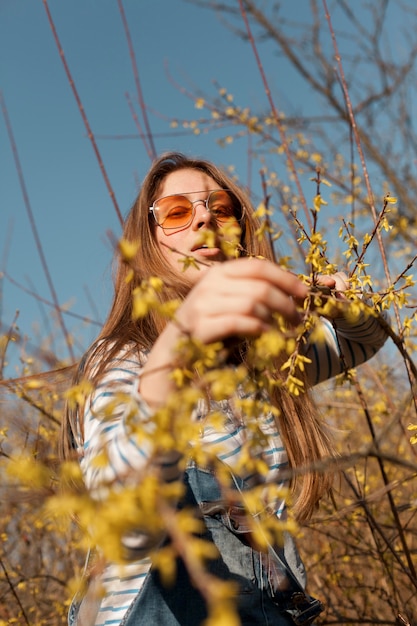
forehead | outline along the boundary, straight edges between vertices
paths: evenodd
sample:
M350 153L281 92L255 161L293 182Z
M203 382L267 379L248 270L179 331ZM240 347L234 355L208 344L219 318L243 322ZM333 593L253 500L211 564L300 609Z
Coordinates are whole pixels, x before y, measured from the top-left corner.
M207 191L215 189L220 189L221 187L217 182L203 171L196 169L187 168L172 172L165 177L160 187L158 194L159 197L181 193L190 193L203 191Z

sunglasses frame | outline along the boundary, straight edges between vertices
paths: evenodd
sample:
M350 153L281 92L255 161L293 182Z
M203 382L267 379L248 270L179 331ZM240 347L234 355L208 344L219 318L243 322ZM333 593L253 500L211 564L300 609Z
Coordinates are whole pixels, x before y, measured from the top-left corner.
M186 196L186 193L181 193L171 194L159 198L154 201L151 207L149 207L149 212L152 213L156 224L165 230L179 230L188 227L192 222L195 216L195 205L199 203L204 204L207 212L211 213L209 206L209 202L212 194L217 193L222 191L226 192L230 195L232 202L236 201L239 205L241 213L240 217L234 216L237 222L240 222L244 216L244 208L235 194L230 189L215 189L213 190L208 190L193 192L186 192L189 193L208 193L207 198L205 199L198 199L194 201L189 200ZM167 198L176 196L184 196L192 205L192 210L190 219L184 224L180 226L167 227L158 222L156 211L157 211L157 203Z

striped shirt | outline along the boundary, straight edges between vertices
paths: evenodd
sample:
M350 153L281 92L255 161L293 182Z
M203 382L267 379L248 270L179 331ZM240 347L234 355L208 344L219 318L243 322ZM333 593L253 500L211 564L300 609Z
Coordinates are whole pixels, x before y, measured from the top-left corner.
M152 451L152 413L138 391L140 372L146 360L146 354L136 357L126 351L118 355L109 365L86 405L84 417L84 442L80 440L81 466L87 488L99 496L105 484L123 484L127 475L132 472L139 476L149 462ZM309 382L315 385L362 363L373 356L384 343L387 336L376 318L362 314L354 323L341 317L332 323L325 319L321 320L323 338L320 342L306 345L305 354L312 362L305 365ZM109 562L100 577L105 593L99 608L95 626L115 626L119 624L142 585L151 565L147 537L138 533L126 538L126 545L137 558L122 566ZM203 400L197 404L191 419L202 420L209 410L223 413L224 420L200 429L203 447L216 445L216 452L220 459L233 468L237 464L248 436L248 430L243 421L239 420L230 400L210 403L208 408ZM288 460L273 414L258 417L258 425L264 437L263 444L251 449L251 454L263 461L267 467L266 475L240 472L240 476L251 487L264 482L286 487L287 482L282 476L282 470L288 466ZM158 458L162 480L171 481L180 478L178 467L179 454L170 452ZM139 441L132 435L128 418L134 410L136 419L149 425L149 437ZM282 519L285 515L285 500L274 501L276 515ZM106 463L94 461L106 449ZM112 407L111 416L102 417L110 402Z

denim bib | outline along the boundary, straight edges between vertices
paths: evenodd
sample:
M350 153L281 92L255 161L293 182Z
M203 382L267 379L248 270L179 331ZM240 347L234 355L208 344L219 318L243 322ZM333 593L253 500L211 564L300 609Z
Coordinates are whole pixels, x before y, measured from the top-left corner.
M305 571L292 537L286 532L284 548L272 548L272 555L257 552L245 539L249 529L244 522L245 516L237 511L238 507L222 507L222 493L214 472L190 464L184 474L185 495L180 504L181 508L190 506L200 510L206 527L200 538L215 543L220 557L206 562L206 571L222 580L234 582L237 587L236 608L242 626L301 626L309 626L323 609L322 604L304 593ZM164 586L157 568L151 567L140 590L118 626L200 626L208 616L205 600L198 590L194 587L182 560L178 558L176 564L176 577L173 586ZM76 626L78 607L76 603L70 610L69 626ZM235 490L242 491L248 488L243 480L233 476ZM271 564L273 565L274 583L279 582L279 590L271 583Z
M236 522L214 504L221 501L222 496L219 485L213 472L190 465L185 473L184 480L186 487L186 494L181 506L193 506L201 509L205 525L205 531L202 538L215 544L220 555L217 559L206 561L207 571L220 579L234 582L237 586L236 607L242 626L288 626L294 623L291 614L286 611L289 607L285 597L272 599L270 581L261 554L241 539L246 528L236 528ZM204 622L208 615L204 599L198 590L193 586L183 562L178 558L176 579L173 587L165 587L162 583L157 569L151 568L140 591L119 626L198 626ZM289 539L289 550L292 554L298 580L302 586L305 581L304 569L293 542ZM243 490L247 487L243 480L236 484L237 489ZM286 571L284 567L280 572L283 580L286 576ZM285 559L283 548L279 558Z

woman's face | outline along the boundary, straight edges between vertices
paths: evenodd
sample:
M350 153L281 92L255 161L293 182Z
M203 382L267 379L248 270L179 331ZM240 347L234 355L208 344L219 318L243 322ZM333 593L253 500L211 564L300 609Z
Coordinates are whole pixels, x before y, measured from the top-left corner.
M156 238L161 254L165 259L168 265L178 274L184 273L193 284L201 277L201 272L207 269L209 265L223 261L225 257L219 247L207 247L201 237L208 231L217 232L216 222L211 214L207 209L204 202L211 191L221 189L220 185L203 171L195 169L181 169L166 175L158 194L158 199L177 194L184 196L193 203L195 213L191 223L184 227L168 229L155 224L156 230ZM185 270L182 261L186 256L195 258L198 263L198 268L188 264Z

